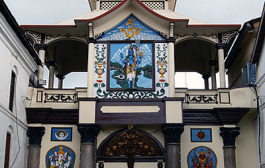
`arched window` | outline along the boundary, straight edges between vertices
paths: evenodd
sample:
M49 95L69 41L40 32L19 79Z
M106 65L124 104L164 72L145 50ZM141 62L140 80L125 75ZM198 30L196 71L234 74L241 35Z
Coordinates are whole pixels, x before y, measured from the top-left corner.
M99 147L97 154L97 161L101 161L108 162L108 161L115 162L127 162L128 164L132 162L144 161L149 162L156 162L159 160L164 160L164 149L158 140L148 133L144 131L130 127L128 129L124 129L113 133L104 140Z
M5 155L4 168L9 168L10 153L11 139L11 133L7 132L6 137L6 142L5 151Z
M16 75L15 71L12 71L11 75L10 88L9 103L9 109L12 113L13 112L13 108L15 96L16 81Z

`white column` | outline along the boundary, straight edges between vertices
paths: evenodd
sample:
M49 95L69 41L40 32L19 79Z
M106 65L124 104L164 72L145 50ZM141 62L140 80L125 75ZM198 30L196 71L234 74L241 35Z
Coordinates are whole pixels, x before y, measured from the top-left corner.
M208 82L210 75L203 75L202 77L204 80L205 89L209 89L209 80Z
M169 60L168 64L169 74L169 97L175 97L175 66L174 51L174 44L173 42L169 42L168 45Z
M63 75L56 75L56 76L58 79L58 89L62 89L63 87L63 81L65 76Z
M89 23L88 26L88 32L89 36L88 43L88 60L87 73L88 71L87 76L88 74L87 81L87 93L88 97L93 97L93 83L94 85L93 81L94 69L94 36L93 27L93 23Z
M212 89L216 89L217 88L216 83L216 77L215 66L211 66L211 75L212 85Z
M87 73L88 71L87 76L88 74L87 81L87 91L88 97L93 97L93 83L94 67L94 43L89 43L88 48L88 62Z
M217 44L218 48L218 62L219 68L220 84L220 88L224 88L226 87L225 82L226 84L225 79L225 71L224 56L224 44Z
M174 41L175 43L174 34L174 25L175 27L174 23L170 23L169 30L169 37L168 42L169 40L168 47L168 56L169 54L168 61L169 78L169 97L175 97L175 62L174 55L175 57L174 50Z
M49 81L48 88L53 88L54 86L54 78L55 68L55 64L54 66L55 62L54 61L50 61L49 72Z
M39 57L42 63L42 66L39 66L38 73L38 80L43 80L43 76L44 72L43 67L45 64L45 53L46 45L40 45L38 46L39 48Z

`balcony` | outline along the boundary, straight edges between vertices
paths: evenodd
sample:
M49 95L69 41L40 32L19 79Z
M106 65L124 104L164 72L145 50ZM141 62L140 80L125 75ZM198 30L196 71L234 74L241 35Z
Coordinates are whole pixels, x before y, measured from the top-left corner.
M202 109L225 108L256 108L256 99L253 89L248 87L243 88L227 89L206 90L200 89L175 88L175 97L184 99L183 104L183 109ZM78 109L78 98L85 97L86 95L86 88L64 89L56 89L34 88L30 88L29 95L31 101L28 103L27 108L41 108L64 109ZM243 96L246 99L242 99Z

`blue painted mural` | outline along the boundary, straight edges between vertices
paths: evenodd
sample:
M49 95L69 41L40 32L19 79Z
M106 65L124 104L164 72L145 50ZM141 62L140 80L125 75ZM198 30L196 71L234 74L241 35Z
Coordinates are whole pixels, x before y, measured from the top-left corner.
M217 168L217 158L215 153L210 148L203 146L198 146L200 147L196 147L191 150L188 155L188 168Z
M51 128L51 140L54 141L71 141L72 139L72 128Z
M60 145L52 148L47 152L46 159L46 164L47 168L73 168L74 166L75 160L75 156L76 158L74 151L70 148L66 146L62 145Z
M198 128L191 128L191 141L194 142L211 142L212 140L212 132L210 128L196 129Z
M110 75L109 82L109 89L153 89L153 60L152 47L153 49L152 43L111 43L110 46L110 66L109 70Z
M127 18L127 19L117 26L111 30L103 34L98 40L98 41L102 41L121 40L165 40L158 32L154 31L139 21L132 15Z

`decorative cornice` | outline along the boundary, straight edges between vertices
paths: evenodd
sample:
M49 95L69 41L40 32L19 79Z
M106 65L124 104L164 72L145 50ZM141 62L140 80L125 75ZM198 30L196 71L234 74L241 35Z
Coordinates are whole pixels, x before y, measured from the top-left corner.
M90 142L90 143L94 143L95 139L98 135L101 129L101 127L99 125L95 124L85 124L83 125L79 124L78 127L78 132L80 133L81 137L81 143Z
M41 145L42 137L45 133L45 128L43 127L28 127L27 134L27 135L29 138L29 144L32 145L36 145L40 146Z
M225 44L229 43L232 38L238 35L238 31L228 31L230 32L225 32L221 34L221 40L220 38L221 41L219 42L223 43L227 43Z
M59 34L53 35L49 34L45 36L45 43L47 44L55 40L63 38L71 39L75 39L80 40L84 42L86 42L86 41L88 37L88 35L86 34L82 35L78 34L72 34L66 33L68 34Z
M164 135L166 144L175 143L180 143L180 137L184 130L184 124L163 124L162 127L162 131Z
M203 34L193 33L189 34L185 33L187 34L176 34L175 37L177 41L180 41L184 39L191 38L200 38L212 41L212 42L217 43L218 41L217 34Z
M35 32L31 31L26 31L25 33L26 37L31 39L33 42L32 46L36 45L37 44L41 44L42 42L42 34L40 33Z
M240 134L239 129L241 128L237 127L230 128L224 127L220 127L220 136L224 137L223 138L224 147L235 147L235 141L236 137Z

